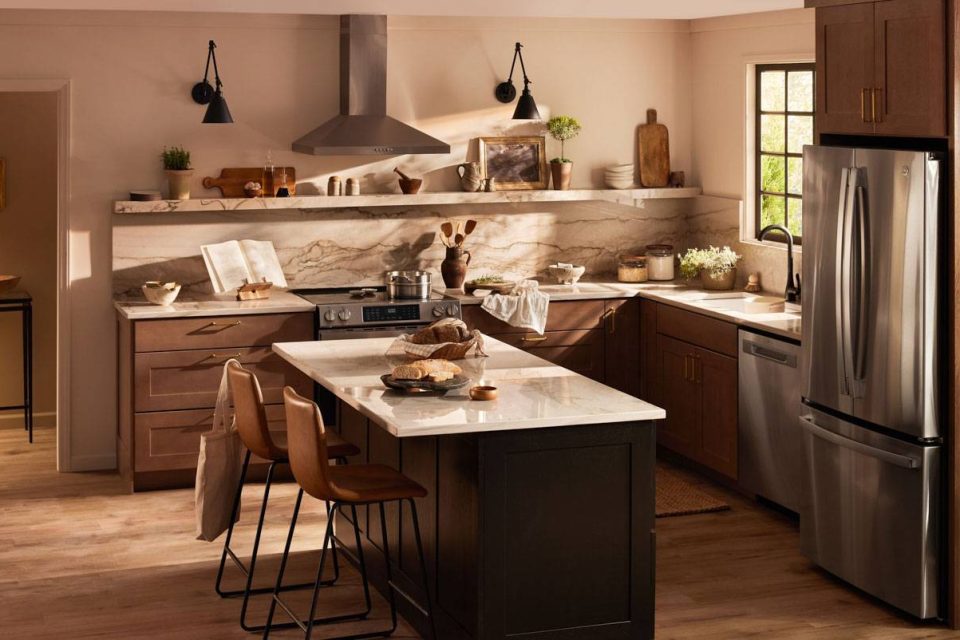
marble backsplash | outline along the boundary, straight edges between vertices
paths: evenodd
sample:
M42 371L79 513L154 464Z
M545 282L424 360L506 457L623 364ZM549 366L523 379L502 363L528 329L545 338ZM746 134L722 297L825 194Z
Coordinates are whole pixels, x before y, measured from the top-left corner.
M589 279L614 278L619 254L641 253L647 244L664 242L685 247L690 199L644 200L639 207L599 202L451 205L320 211L226 212L189 214L156 214L114 217L113 240L114 293L119 297L139 297L139 287L146 279L183 282L185 296L210 293L210 283L198 248L203 244L246 238L273 241L290 287L343 286L381 283L384 270L421 268L434 272L436 282L440 284L439 267L445 252L438 236L440 224L447 219L455 223L471 218L478 221L476 230L463 245L473 254L468 278L494 272L510 277L545 277L547 265L559 261L586 265Z

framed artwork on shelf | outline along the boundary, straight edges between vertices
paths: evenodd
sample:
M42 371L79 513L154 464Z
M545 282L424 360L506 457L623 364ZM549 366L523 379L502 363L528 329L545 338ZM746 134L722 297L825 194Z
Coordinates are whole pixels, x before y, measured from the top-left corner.
M503 137L479 137L479 154L484 178L493 179L496 191L517 190L531 190L546 189L549 179L545 149L545 138L541 136L507 136Z

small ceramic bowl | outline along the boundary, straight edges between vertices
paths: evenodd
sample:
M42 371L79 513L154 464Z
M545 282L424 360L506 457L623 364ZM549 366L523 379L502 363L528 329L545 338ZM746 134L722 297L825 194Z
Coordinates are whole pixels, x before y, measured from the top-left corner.
M585 266L574 265L568 266L555 265L548 266L549 273L556 279L559 284L576 284L585 272Z
M469 391L470 399L478 401L488 401L496 399L498 394L498 390L497 387L489 386L478 386L471 387Z
M181 285L176 283L162 283L154 281L150 281L142 285L141 289L145 298L152 304L163 306L169 306L175 301L181 289Z

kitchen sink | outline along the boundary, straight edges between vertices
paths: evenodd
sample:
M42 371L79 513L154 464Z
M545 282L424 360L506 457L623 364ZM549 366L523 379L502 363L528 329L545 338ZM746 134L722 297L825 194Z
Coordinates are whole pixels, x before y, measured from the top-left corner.
M769 313L779 313L785 311L785 304L783 300L743 293L735 297L717 298L711 298L697 301L698 305L706 308L737 312L746 314Z

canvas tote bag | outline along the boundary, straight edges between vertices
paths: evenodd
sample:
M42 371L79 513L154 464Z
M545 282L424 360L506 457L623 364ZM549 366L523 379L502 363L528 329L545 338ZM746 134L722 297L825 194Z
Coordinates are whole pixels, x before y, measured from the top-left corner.
M215 407L212 430L202 434L195 488L196 534L198 540L212 541L229 528L231 523L233 504L242 468L243 446L230 411L231 397L226 367L238 360L232 359L225 364ZM239 507L235 519L239 519Z

